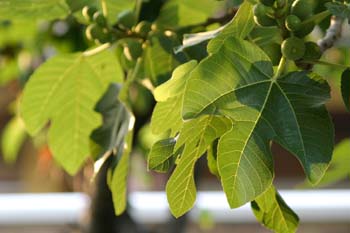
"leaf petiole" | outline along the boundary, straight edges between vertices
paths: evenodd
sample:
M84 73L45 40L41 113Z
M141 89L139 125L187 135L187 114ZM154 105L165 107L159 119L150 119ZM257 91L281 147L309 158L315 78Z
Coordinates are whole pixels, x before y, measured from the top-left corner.
M335 68L344 69L350 68L349 67L349 66L341 64L333 63L328 62L319 60L320 61L313 61L309 63L311 63L320 65L331 66Z
M332 14L327 10L326 10L324 11L323 11L319 13L314 15L306 20L302 22L302 26L306 25L312 22L314 22L316 24L320 23L320 22Z
M275 80L281 76L282 76L285 70L287 62L287 59L283 56L280 61L276 72L273 78L273 80Z
M85 51L83 54L85 56L91 56L101 52L109 48L111 45L110 43L106 43L104 44L103 44L93 49Z

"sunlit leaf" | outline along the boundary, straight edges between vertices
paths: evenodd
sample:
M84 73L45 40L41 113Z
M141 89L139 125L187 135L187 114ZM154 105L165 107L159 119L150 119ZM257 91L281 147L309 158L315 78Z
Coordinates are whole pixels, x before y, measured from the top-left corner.
M0 0L0 19L6 19L23 20L27 21L31 20L44 19L48 20L65 18L70 12L69 6L67 4L65 0Z
M196 0L168 0L163 6L160 12L160 14L157 20L157 24L163 27L174 27L194 25L205 21L216 13L219 9L223 7L223 2L218 1L206 0L201 0L200 3Z
M67 55L59 55L49 60L36 70L26 85L24 91L22 98L20 111L21 115L30 134L35 135L50 121L50 126L48 138L50 148L56 161L64 167L66 171L72 174L76 173L90 153L89 145L90 143L89 137L92 131L101 124L101 116L94 109L95 105L102 96L111 82L121 82L123 78L123 74L115 57L110 52L106 51L91 56L87 56L83 53L79 53Z
M183 128L182 128L178 139L175 146L175 150L176 150L184 146L184 148L178 163L167 184L166 187L167 196L171 212L175 217L179 217L184 214L193 207L196 197L196 189L194 179L194 170L196 161L200 158L214 140L219 137L229 129L230 129L232 124L230 120L224 117L208 116L204 116L184 123Z
M119 15L124 12L132 10L135 8L136 0L105 0L101 2L105 2L107 11L108 21L112 24L114 24L117 20Z
M176 154L174 152L174 148L176 141L175 139L171 138L167 139L164 139L157 142L153 145L150 152L148 156L148 168L155 171L160 172L167 172L174 164L176 158Z
M208 53L215 53L221 46L224 42L226 38L233 36L244 39L251 32L255 26L255 23L253 17L253 5L247 1L245 1L240 7L235 16L220 33L220 34L210 41L208 45Z
M168 80L171 76L172 71L180 64L186 61L186 59L183 54L179 54L175 55L173 49L180 44L175 35L166 35L160 32L157 33L153 34L149 37L149 43L146 48L144 53L145 67L145 71L147 76L152 82L156 86Z
M324 104L330 97L328 84L323 80L315 76L308 77L306 72L298 72L290 73L277 79L273 78L273 69L268 57L256 46L246 41L232 37L226 39L218 52L205 59L192 71L191 76L187 83L184 97L183 118L189 119L208 114L218 114L226 116L232 119L234 123L233 128L220 138L218 149L218 164L221 181L231 207L237 207L253 200L271 185L273 176L273 166L270 148L270 141L272 140L278 143L297 157L302 164L309 180L313 183L317 183L323 176L331 158L333 143L333 126Z
M115 212L117 216L122 214L125 211L127 203L127 178L129 170L130 159L130 155L132 147L133 135L133 131L131 128L125 139L125 141L121 148L118 148L117 158L118 162L114 170L111 178L110 187L112 194L112 196Z
M170 80L169 80L156 88L154 92L155 99L158 101L166 101L168 98L173 97L183 92L185 87L186 82L191 72L197 64L197 61L192 60L192 61L183 64L176 69L174 71Z
M266 227L272 230L277 233L291 233L296 232L299 223L299 219L297 215L293 211L285 202L272 185L268 190L254 200L251 204L254 213L257 219Z
M153 112L151 122L152 132L156 134L160 134L169 130L171 131L171 135L173 136L179 131L182 126L183 122L181 115L182 102L185 85L188 79L191 72L197 64L197 61L190 61L190 62L183 64L174 70L171 79L156 88L154 94L155 98L159 101L164 101L162 102L158 102Z

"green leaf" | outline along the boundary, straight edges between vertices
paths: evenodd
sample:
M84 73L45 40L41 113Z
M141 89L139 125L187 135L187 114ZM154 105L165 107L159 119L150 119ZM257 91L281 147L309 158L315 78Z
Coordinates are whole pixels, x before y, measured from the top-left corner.
M199 5L198 0L170 0L165 3L161 9L159 16L156 23L162 27L169 28L173 28L193 25L198 24L204 22L218 11L223 7L223 2L208 0L201 0Z
M99 114L93 111L95 105L102 96L111 82L121 82L123 79L123 74L118 62L108 50L91 56L87 56L83 53L79 53L67 55L59 55L49 60L38 68L27 83L25 87L21 102L20 111L21 115L30 134L34 135L50 121L49 138L49 146L55 159L71 174L75 174L90 153L89 145L90 143L89 137L92 131L101 124L101 118Z
M343 100L347 110L350 111L350 68L348 68L342 73L341 80L341 91Z
M184 146L183 152L175 169L167 183L166 188L167 197L172 214L176 217L180 217L193 207L196 197L196 191L194 179L194 169L196 161L200 158L214 140L219 137L229 129L231 128L232 124L230 120L224 117L208 116L203 116L184 123L184 124L174 149L175 151Z
M184 34L183 39L183 45L177 47L175 52L179 52L208 40L212 39L208 46L208 52L214 52L219 47L220 47L225 38L235 35L235 36L243 39L251 32L255 25L252 11L253 5L248 2L244 2L240 7L235 16L230 22L223 26L214 30L210 31L202 32L198 33Z
M173 49L180 44L175 35L166 35L161 32L157 33L153 34L149 37L149 43L144 52L145 69L146 74L155 86L157 86L166 81L170 78L172 72L177 66L186 61L186 59L183 54L179 54L175 55Z
M85 6L89 6L95 4L97 0L66 0L67 3L71 11L71 12L75 12L80 10Z
M208 53L214 53L221 47L224 42L226 38L233 36L244 39L251 32L255 26L255 23L253 17L253 5L247 1L245 1L239 8L235 16L227 26L222 30L220 34L209 42L208 47Z
M27 21L41 19L49 20L58 19L62 19L66 17L70 13L70 9L65 0L0 0L0 19L23 20Z
M130 112L126 107L118 98L121 88L118 84L114 83L109 86L109 87L105 94L97 104L95 110L103 115L103 124L100 128L96 129L92 132L91 137L95 143L97 143L101 148L98 154L99 157L106 153L108 151L115 151L119 145L123 142L126 135L128 133L130 120L132 116Z
M297 215L293 211L285 202L273 186L271 186L268 190L254 200L251 204L254 213L257 219L267 228L272 230L277 233L291 233L296 232L299 223L299 219Z
M115 211L115 214L118 216L122 214L125 211L127 202L127 178L129 169L130 159L130 153L132 148L133 132L133 127L130 127L129 131L125 139L125 143L122 143L118 150L117 156L118 162L116 167L113 172L110 184L110 188L112 193L112 197ZM134 120L131 121L134 122Z
M1 33L0 42L0 46L3 47L9 44L23 44L26 48L28 45L28 47L33 43L35 43L35 39L37 34L38 28L37 22L19 21L10 21L12 22L1 23L0 26L0 35ZM1 67L1 70L5 68ZM1 71L1 72L2 73L5 71ZM18 66L17 69L19 69Z
M2 133L1 144L2 151L4 158L5 162L9 163L13 163L16 159L19 151L26 137L26 131L24 125L22 121L19 117L13 117L8 123Z
M182 102L183 98L183 94L185 87L186 82L191 72L195 67L198 63L195 61L190 61L176 68L173 73L171 79L156 88L154 92L154 95L157 101L165 101L163 102L158 102L154 110L152 115L151 124L152 132L156 134L160 134L166 132L170 129L172 137L179 131L182 126L183 122L181 115Z
M148 169L156 171L162 173L168 172L170 168L174 165L176 158L176 154L174 154L174 148L176 141L174 138L167 138L169 139L164 139L157 142L153 145L150 152L148 156Z
M191 71L194 69L197 64L197 61L193 60L182 65L175 69L170 80L169 80L156 88L154 92L154 96L157 101L164 101L181 93L183 93L185 86L187 80L189 76Z
M180 96L173 97L164 102L158 102L155 107L152 116L151 121L151 125L152 133L157 134L161 134L170 130L170 134L173 136L179 131L183 123L181 116L182 96L183 95L178 95Z
M327 2L325 5L327 8L331 13L331 14L336 16L339 17L350 20L350 6L347 4L339 2Z
M333 153L332 160L328 169L325 175L322 179L317 185L317 187L323 187L340 181L350 176L350 158L349 154L350 148L350 141L349 139L345 139L338 144L336 146Z
M253 43L261 47L274 43L281 44L283 40L283 39L279 30L279 28L275 27L255 27L250 34L250 38Z
M278 143L297 157L302 164L309 180L313 183L317 183L323 176L331 158L334 137L333 126L324 104L330 97L330 88L325 81L315 76L308 77L306 72L296 72L274 79L272 65L265 53L255 45L237 38L231 37L226 40L218 52L205 59L192 71L191 76L187 83L184 96L183 113L184 119L192 119L204 114L218 114L226 116L232 119L234 123L233 128L220 138L218 149L218 164L221 181L229 203L231 207L238 207L253 200L271 185L273 177L273 166L270 148L270 141L272 140Z
M107 11L107 18L110 24L114 24L118 19L118 17L121 13L133 10L135 8L136 0L106 0L102 1L105 2Z

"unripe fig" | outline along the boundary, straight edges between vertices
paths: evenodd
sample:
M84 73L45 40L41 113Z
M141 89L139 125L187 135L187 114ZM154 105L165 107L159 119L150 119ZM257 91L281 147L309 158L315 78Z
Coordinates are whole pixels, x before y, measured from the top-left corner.
M109 33L106 30L106 29L101 28L99 25L95 24L90 24L86 29L85 34L88 40L93 41L99 43L104 43L108 42L111 38Z
M316 60L320 59L322 55L322 53L320 47L315 43L310 41L305 43L305 53L303 57L304 60L310 60L308 61Z
M82 10L82 14L87 21L91 22L93 19L93 15L96 14L94 13L98 11L97 8L88 6L85 6Z
M135 29L134 29L136 33L140 34L141 36L146 37L147 35L152 29L151 30L152 24L150 22L144 21L142 21L136 25Z
M301 26L301 22L300 18L295 15L290 15L286 17L285 24L286 28L290 31L295 31L299 30Z
M281 47L282 55L288 59L293 60L297 60L303 57L305 53L305 44L303 40L299 38L295 37L291 37L283 41Z
M291 13L297 16L302 20L304 20L308 18L312 15L313 11L313 5L312 0L297 0L293 2L291 9Z
M268 8L262 4L256 4L254 7L253 11L254 15L254 20L258 25L263 26L272 26L276 25L276 21L271 18L267 15L268 11Z
M107 21L103 14L100 12L95 12L93 16L93 21L97 24L102 27L106 27L107 25Z

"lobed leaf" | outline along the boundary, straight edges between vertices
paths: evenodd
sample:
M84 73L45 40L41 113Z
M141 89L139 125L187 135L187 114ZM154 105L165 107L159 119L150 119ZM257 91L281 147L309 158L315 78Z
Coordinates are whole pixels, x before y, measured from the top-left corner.
M179 137L176 143L174 150L184 147L183 151L180 157L179 161L166 186L166 192L171 212L175 217L179 217L184 214L193 207L196 197L196 190L194 178L194 169L196 161L200 158L214 140L219 137L229 129L231 128L232 124L230 120L224 117L210 116L204 116L184 123L183 127L180 132Z
M49 145L54 157L60 165L62 165L66 171L72 174L76 173L90 153L90 142L89 138L92 131L102 123L100 115L93 110L96 103L102 96L111 82L121 82L123 79L123 74L119 64L115 57L108 50L91 56L86 56L82 53L66 55L59 55L49 60L37 69L25 86L21 102L20 110L20 114L30 134L34 135L50 121L49 138Z
M226 38L234 36L243 39L247 37L250 32L254 29L255 25L253 14L253 4L245 0L240 6L235 16L225 27L220 33L220 34L210 41L208 45L208 53L214 53L218 51L218 50L223 44Z
M160 102L165 101L171 97L173 97L181 93L183 93L185 86L187 80L189 76L191 71L194 69L197 64L197 61L193 60L183 64L177 68L173 71L171 79L156 88L154 92L155 99Z
M181 129L183 122L181 115L181 111L182 105L184 88L188 78L191 72L197 64L197 61L191 61L183 64L174 70L171 79L159 86L155 89L154 94L155 98L159 101L164 101L162 102L158 102L154 109L152 116L151 123L152 132L156 134L160 134L166 132L170 129L172 137Z
M193 119L201 115L214 114L224 115L232 119L234 123L233 128L222 136L219 141L217 158L221 181L231 207L238 207L254 199L270 187L273 177L273 166L270 148L270 141L272 140L278 143L297 157L302 164L309 180L313 183L317 183L323 176L331 158L334 132L330 118L323 104L330 98L328 83L315 76L308 77L305 72L298 72L290 73L277 79L272 78L273 74L272 65L267 56L255 45L237 38L232 37L226 39L218 52L203 60L192 72L187 84L184 96L183 115L184 119Z

